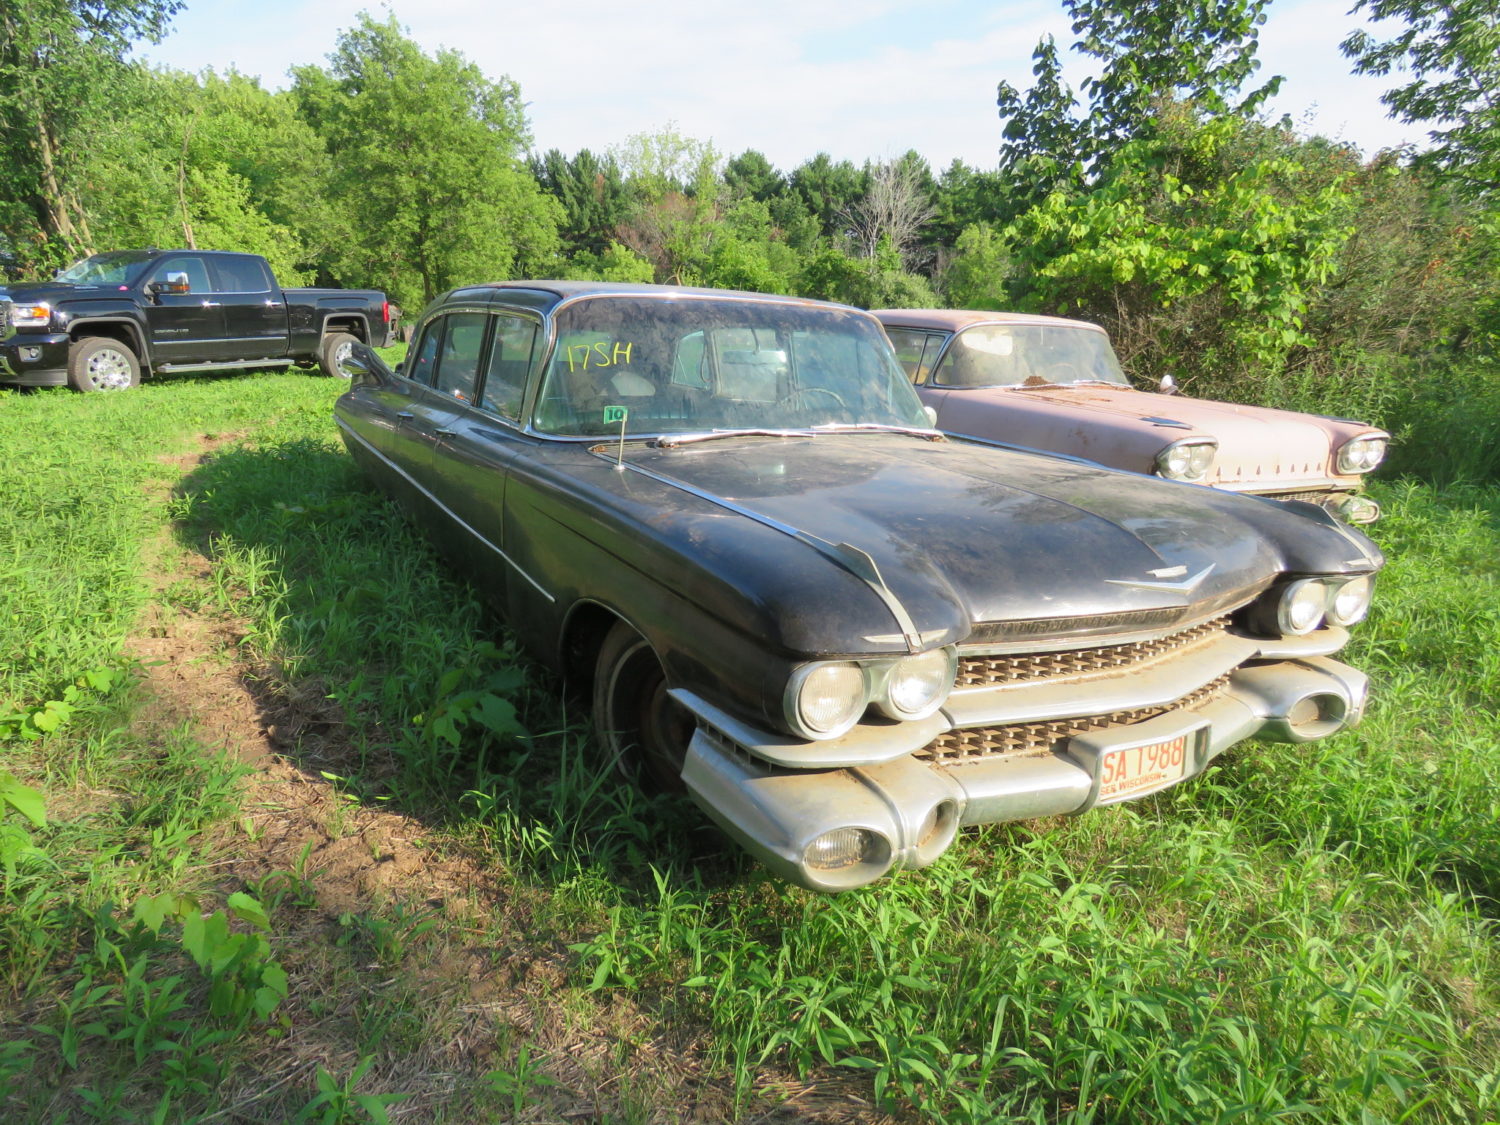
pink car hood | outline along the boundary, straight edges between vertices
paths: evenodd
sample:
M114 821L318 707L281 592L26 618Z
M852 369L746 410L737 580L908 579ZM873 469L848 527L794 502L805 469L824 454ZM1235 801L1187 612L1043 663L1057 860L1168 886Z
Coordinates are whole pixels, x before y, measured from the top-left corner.
M1212 437L1219 443L1214 467L1203 483L1238 491L1281 492L1330 487L1353 488L1360 476L1336 473L1334 455L1338 447L1355 436L1376 431L1368 425L1275 409L1165 395L1100 384L1077 384L1042 387L954 389L928 386L917 388L924 401L938 410L938 425L944 430L1079 456L1121 469L1150 473L1159 450L1183 438Z

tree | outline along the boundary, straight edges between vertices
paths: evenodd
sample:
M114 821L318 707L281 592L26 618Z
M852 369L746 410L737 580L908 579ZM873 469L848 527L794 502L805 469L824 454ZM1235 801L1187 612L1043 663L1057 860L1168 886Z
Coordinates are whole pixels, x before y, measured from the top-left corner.
M1081 82L1090 106L1080 118L1077 99L1063 79L1055 42L1048 36L1033 51L1035 83L1024 97L1007 82L999 83L996 102L1005 125L1000 165L1037 200L1060 183L1078 185L1125 143L1147 136L1163 107L1185 103L1206 117L1227 113L1249 118L1280 88L1280 76L1240 97L1240 93L1257 68L1258 29L1270 0L1164 0L1149 4L1122 4L1117 0L1063 0L1078 39L1072 49L1101 63L1099 74Z
M1408 27L1393 38L1381 42L1362 29L1349 34L1340 47L1354 62L1355 73L1386 76L1399 68L1410 71L1411 80L1386 92L1381 99L1395 119L1411 124L1428 122L1437 126L1428 133L1434 145L1418 159L1444 173L1472 194L1493 195L1500 187L1500 13L1495 0L1356 0L1351 13L1363 10L1375 20L1405 19Z
M724 179L732 195L760 202L766 202L785 195L788 188L786 179L780 174L763 154L756 150L748 150L729 161L724 170Z
M92 239L79 195L88 161L88 131L118 115L118 76L129 67L124 58L133 41L160 41L181 0L28 0L0 7L0 201L0 231L24 263L35 266L55 263L88 250Z
M455 50L440 50L431 58L403 33L393 17L381 23L362 13L358 26L340 35L328 71L316 66L294 68L294 90L302 117L324 137L334 168L329 190L346 225L343 245L333 260L339 279L379 285L405 306L421 305L451 286L527 273L555 258L562 208L540 189L519 158L529 138L519 89L508 77L493 81Z
M882 241L887 242L901 258L903 266L911 265L923 228L934 213L931 173L925 161L916 152L909 152L901 158L867 166L865 177L867 188L862 198L849 205L843 215L844 223L862 257L873 258Z
M629 198L619 166L612 156L598 156L583 148L571 160L554 148L531 163L531 171L544 191L556 198L563 208L564 217L558 233L568 253L604 254L614 242L616 229L628 214Z
M852 206L865 195L867 186L864 173L849 161L834 162L827 152L820 152L793 171L790 178L791 191L801 200L805 209L817 220L821 234L825 237L845 236L848 232L844 220Z

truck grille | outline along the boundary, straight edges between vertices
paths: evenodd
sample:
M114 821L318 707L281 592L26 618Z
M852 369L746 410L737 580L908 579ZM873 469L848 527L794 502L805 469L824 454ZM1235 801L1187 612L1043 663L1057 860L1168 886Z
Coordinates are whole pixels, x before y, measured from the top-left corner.
M1226 615L1167 636L1148 641L1061 652L960 657L955 687L959 689L985 687L1067 677L1123 671L1189 648L1218 636L1226 630L1230 618Z
M1230 677L1227 673L1172 703L1160 706L1127 710L1105 715L1041 722L947 731L916 753L916 757L939 765L948 766L1008 756L1030 756L1050 752L1075 735L1116 726L1126 726L1146 721L1171 711L1198 706L1222 692L1228 684Z

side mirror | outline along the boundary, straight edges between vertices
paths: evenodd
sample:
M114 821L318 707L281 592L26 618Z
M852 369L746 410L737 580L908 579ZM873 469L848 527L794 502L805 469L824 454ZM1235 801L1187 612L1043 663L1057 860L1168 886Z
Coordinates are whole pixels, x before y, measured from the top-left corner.
M1158 393L1166 395L1178 394L1178 388L1174 377L1170 374L1166 374L1161 379L1158 388Z
M147 285L147 291L152 295L170 294L181 295L189 293L190 289L187 273L174 272L166 274L162 280L154 281Z
M931 426L936 428L938 419L938 414L936 409L930 405L926 405L923 409Z
M344 350L338 362L338 372L344 379L375 382L394 376L394 372L369 345L362 342L356 342Z

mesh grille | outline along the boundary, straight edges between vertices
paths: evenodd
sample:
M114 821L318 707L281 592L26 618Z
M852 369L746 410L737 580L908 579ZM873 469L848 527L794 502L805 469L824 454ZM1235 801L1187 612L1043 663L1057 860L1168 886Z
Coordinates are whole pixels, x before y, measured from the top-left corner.
M1222 634L1228 626L1228 616L1222 616L1189 629L1150 641L1052 653L964 657L960 660L955 687L960 688L984 687L1115 671L1131 668L1184 649Z
M1007 756L1029 756L1047 753L1072 736L1109 727L1130 725L1143 722L1174 710L1195 707L1222 692L1230 680L1228 673L1174 702L1161 706L1128 710L1106 715L1033 723L949 731L939 736L916 754L918 758L943 765L952 765Z

